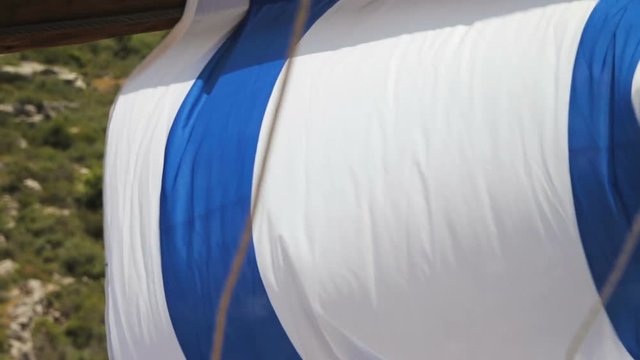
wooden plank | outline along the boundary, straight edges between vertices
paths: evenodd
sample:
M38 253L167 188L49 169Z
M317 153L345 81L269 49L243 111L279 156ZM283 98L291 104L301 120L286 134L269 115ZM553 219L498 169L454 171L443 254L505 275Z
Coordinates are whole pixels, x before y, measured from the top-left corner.
M181 16L186 0L1 0L0 5L0 53L14 52L28 49L82 43L117 36L168 29L175 25Z

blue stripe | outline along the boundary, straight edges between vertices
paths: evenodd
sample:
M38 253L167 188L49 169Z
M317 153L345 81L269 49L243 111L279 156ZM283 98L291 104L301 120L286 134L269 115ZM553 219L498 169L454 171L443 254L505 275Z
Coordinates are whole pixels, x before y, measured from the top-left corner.
M284 65L293 22L298 3L292 0L253 0L243 21L209 62L186 97L172 127L166 148L161 197L160 233L163 278L170 317L181 347L187 359L209 359L218 301L250 209L254 160L263 117L275 83ZM258 271L254 251L251 247L229 310L223 359L286 359L299 357L285 333L270 303ZM307 29L334 4L336 0L317 0L313 2Z
M640 127L634 113L631 96L633 77L640 58L640 0L602 0L597 4L584 29L575 64L571 94L569 128L570 168L576 213L583 246L593 279L598 289L602 288L613 266L630 227L633 216L640 208ZM635 359L640 359L640 253L637 252L606 309L609 317L622 343Z

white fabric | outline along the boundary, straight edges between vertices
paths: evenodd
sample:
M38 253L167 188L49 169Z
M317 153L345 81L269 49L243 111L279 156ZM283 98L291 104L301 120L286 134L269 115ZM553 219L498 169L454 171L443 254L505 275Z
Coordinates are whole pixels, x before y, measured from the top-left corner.
M635 74L632 86L632 103L633 103L636 114L636 118L640 123L640 63L639 63Z
M178 343L168 313L162 279L159 238L159 206L165 144L171 125L184 98L195 79L225 36L239 20L248 6L248 0L189 0L182 20L164 41L134 73L124 86L111 114L105 162L105 241L107 264L107 323L109 355L111 359L184 359Z
M582 1L543 6L555 1L512 1L342 0L315 24L302 41L272 151L261 204L254 220L254 241L261 275L277 314L299 353L306 359L563 359L574 333L598 297L583 252L575 217L568 161L568 111L572 70L582 30L595 2ZM630 359L606 316L600 316L578 359ZM274 103L265 116L256 167L258 172Z

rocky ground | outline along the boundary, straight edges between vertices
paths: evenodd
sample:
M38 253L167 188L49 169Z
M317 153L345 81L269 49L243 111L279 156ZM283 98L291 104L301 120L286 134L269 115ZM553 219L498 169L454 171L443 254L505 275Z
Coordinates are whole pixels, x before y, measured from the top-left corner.
M106 339L104 325L104 262L102 238L102 162L105 132L109 109L123 80L165 34L157 33L111 39L85 45L45 49L0 56L0 360L57 360L106 359Z
M51 276L41 276L37 278L31 278L22 273L18 261L11 258L0 259L0 281L4 280L6 289L2 292L2 304L0 317L5 325L3 350L10 359L33 360L48 356L38 352L38 348L52 344L40 344L34 340L34 331L38 321L44 321L64 327L66 320L50 299L50 295L60 292L62 288L75 282L75 278L55 273ZM51 218L72 217L72 210L40 202L25 202L20 196L27 194L43 194L46 190L40 182L32 177L37 177L37 170L32 176L19 179L20 188L18 192L3 191L0 195L0 230L12 235L7 236L0 232L0 248L7 248L11 246L8 237L15 243L22 240L13 233L25 219L21 216L25 206L37 211L44 217ZM31 127L54 121L69 111L78 110L81 106L79 101L54 100L32 97L12 99L6 102L0 102L0 111L6 120L4 128L11 128L6 123L22 124ZM33 81L43 78L60 82L63 86L86 92L88 88L84 78L81 74L59 65L48 65L34 61L21 61L11 65L0 65L0 79L17 83ZM15 150L23 151L29 148L29 142L25 137L17 136L15 140ZM79 178L91 175L91 170L79 164L73 164ZM3 157L5 161L0 162L0 170L9 170L5 164L11 162L12 152L6 152ZM63 352L50 358L67 358L68 352ZM73 126L67 129L68 136L74 133Z
M46 283L37 279L29 279L9 292L10 296L8 310L9 323L7 333L9 340L9 353L12 358L23 360L35 360L36 356L34 348L34 343L32 334L34 323L37 318L46 318L53 322L61 323L63 321L61 313L51 306L47 301L47 295L55 291L59 291L61 287L74 282L73 278L64 278L57 276L57 281Z

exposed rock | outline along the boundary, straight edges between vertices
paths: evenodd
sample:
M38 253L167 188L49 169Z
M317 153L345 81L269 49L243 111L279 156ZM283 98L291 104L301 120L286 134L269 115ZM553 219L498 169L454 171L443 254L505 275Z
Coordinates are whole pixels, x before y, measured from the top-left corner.
M47 70L47 66L43 64L37 62L29 61L23 61L18 65L5 65L0 67L0 71L4 73L15 75L19 75L25 77L31 77L36 74L43 72Z
M15 113L15 109L14 105L10 104L0 104L0 112L4 113L13 114Z
M42 114L35 114L32 116L21 119L25 121L25 122L30 123L36 124L40 122L45 119L45 116Z
M15 104L0 104L0 113L4 113L14 115L16 121L31 123L38 123L44 120L50 120L56 117L59 113L69 109L75 109L79 107L79 103L66 101L44 101L36 103L26 102L19 102Z
M33 350L33 346L32 342L28 343L23 343L18 340L10 339L9 342L10 351L10 355L12 359L21 360L35 360L35 356Z
M83 176L87 176L91 174L91 170L85 167L78 165L74 165L75 170L81 175Z
M35 360L33 345L33 340L31 334L31 329L35 318L42 315L44 311L43 304L47 294L47 288L42 281L35 279L31 279L18 289L17 301L9 311L10 324L7 333L9 340L10 354L12 358L23 360Z
M24 150L24 149L28 148L29 145L25 138L20 137L17 141L17 144L19 148Z
M49 118L53 118L59 113L64 111L68 109L76 109L79 107L79 103L75 102L63 101L43 101L43 113Z
M61 66L50 66L36 62L30 61L23 61L16 65L8 65L0 66L0 72L7 74L29 78L39 74L44 75L51 75L56 77L60 80L73 86L80 89L85 90L87 86L82 76L81 75Z
M87 86L82 76L63 67L56 66L51 68L55 71L58 78L63 81L70 84L75 87L86 91Z
M19 213L20 207L19 203L10 196L9 195L5 195L0 198L0 211L3 211L5 216L6 221L5 226L7 229L11 229L15 227L17 217Z
M37 109L36 105L30 104L25 104L22 108L23 113L28 116L34 116L38 114L39 114L38 107Z
M45 215L62 216L68 216L72 213L70 209L64 209L55 207L47 206L42 209L42 210Z
M75 282L75 278L67 276L62 276L57 273L54 273L53 275L53 279L54 283L64 286L69 285Z
M0 234L0 247L6 246L8 242L6 238L3 234Z
M29 178L23 180L23 185L29 189L34 191L41 192L43 189L39 182L33 179Z
M16 120L29 123L38 123L44 120L50 120L57 116L57 114L68 109L74 109L79 107L79 104L75 102L61 101L49 102L51 101L45 101L41 103L18 103L14 105L11 105L11 114L16 115ZM9 110L8 106L6 110Z
M8 312L10 321L7 332L9 340L9 351L12 358L18 360L35 360L34 347L32 334L33 326L36 318L41 317L45 317L50 319L55 322L59 322L63 320L60 312L50 307L46 300L47 295L52 292L59 290L61 286L72 283L74 281L58 276L59 280L54 283L44 283L40 280L35 279L31 279L27 281L21 286L11 292L12 302ZM53 275L55 281L57 273Z
M0 260L0 278L9 276L14 273L17 268L18 268L18 264L17 263L10 259Z
M16 120L25 122L30 123L38 123L47 118L47 115L43 111L42 104L25 103L19 103L14 105L14 110L13 114L16 116Z

